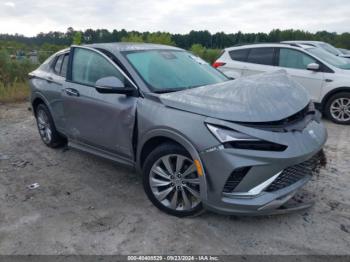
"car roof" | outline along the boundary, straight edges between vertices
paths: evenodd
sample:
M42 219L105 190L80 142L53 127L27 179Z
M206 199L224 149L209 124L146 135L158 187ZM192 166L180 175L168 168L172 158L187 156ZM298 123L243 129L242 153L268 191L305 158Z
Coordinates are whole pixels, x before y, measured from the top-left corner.
M325 43L321 41L317 41L303 40L291 40L289 41L283 41L280 43L303 43L316 44Z
M111 53L127 51L133 51L152 50L158 49L161 50L184 50L179 48L171 46L158 44L145 43L141 43L121 42L116 42L112 43L101 43L84 45L85 47L98 48L106 50L111 52Z
M312 46L308 45L301 45L303 44L294 45L287 43L255 43L257 44L252 44L242 45L225 48L226 51L229 51L239 49L253 48L270 47L288 47L296 49L306 49L313 48Z

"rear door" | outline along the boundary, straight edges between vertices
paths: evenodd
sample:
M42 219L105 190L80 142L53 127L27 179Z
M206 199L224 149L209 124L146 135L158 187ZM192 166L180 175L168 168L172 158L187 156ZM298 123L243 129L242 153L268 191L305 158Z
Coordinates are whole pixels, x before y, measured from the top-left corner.
M258 74L272 71L276 70L275 63L275 48L271 47L260 47L258 48L252 48L249 53L247 58L247 62L245 68L242 75L246 76Z
M127 85L129 83L125 76L116 65L101 52L91 48L79 47L73 47L71 53L68 75L68 80L64 86L62 96L64 100L64 105L65 127L66 133L70 140L77 144L99 151L104 154L116 155L120 158L126 160L131 160L133 157L132 138L135 116L137 97L120 94L103 94L96 91L95 86L96 81L104 77L108 77L113 76L118 78Z
M47 81L48 88L46 94L45 94L50 102L51 113L52 113L55 123L56 128L61 132L63 128L63 102L61 94L63 86L65 81L69 56L69 53L58 55L51 66L51 72L46 81Z
M237 49L229 51L228 52L224 61L222 61L226 64L218 69L223 72L226 75L233 78L238 78L242 76L245 68L246 67L245 63L250 49L245 48L243 49Z
M289 48L280 48L278 54L278 66L287 70L288 74L292 75L292 78L304 86L314 101L319 101L320 96L322 88L324 77L324 72L322 72L322 65L316 59L301 51ZM320 64L320 70L316 71L307 70L307 66L311 63L315 63Z

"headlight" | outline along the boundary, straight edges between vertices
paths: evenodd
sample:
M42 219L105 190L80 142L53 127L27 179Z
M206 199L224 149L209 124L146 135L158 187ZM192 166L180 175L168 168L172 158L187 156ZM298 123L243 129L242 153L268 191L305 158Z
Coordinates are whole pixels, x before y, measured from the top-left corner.
M210 124L206 124L208 128L215 137L222 143L230 142L235 141L259 141L260 139L255 138L246 134L238 132L233 130L215 126Z
M271 151L284 151L287 147L287 146L268 141L262 140L243 133L238 132L234 130L222 127L215 126L210 124L206 124L211 133L223 144L225 148L230 148L250 150Z

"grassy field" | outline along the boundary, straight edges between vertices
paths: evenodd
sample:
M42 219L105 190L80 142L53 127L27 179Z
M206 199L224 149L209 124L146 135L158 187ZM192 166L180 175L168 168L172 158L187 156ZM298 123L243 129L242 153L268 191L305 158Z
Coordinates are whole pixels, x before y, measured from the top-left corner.
M16 83L12 86L10 86L5 88L4 86L0 85L0 103L4 103L19 102L25 101L29 96L30 91L27 83Z

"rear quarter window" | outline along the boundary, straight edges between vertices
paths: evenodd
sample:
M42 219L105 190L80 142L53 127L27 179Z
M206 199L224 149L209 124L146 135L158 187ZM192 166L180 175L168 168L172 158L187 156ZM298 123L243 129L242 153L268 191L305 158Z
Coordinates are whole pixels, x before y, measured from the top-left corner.
M247 60L248 54L250 50L251 49L237 49L239 50L235 50L229 51L229 54L232 60L246 62Z

